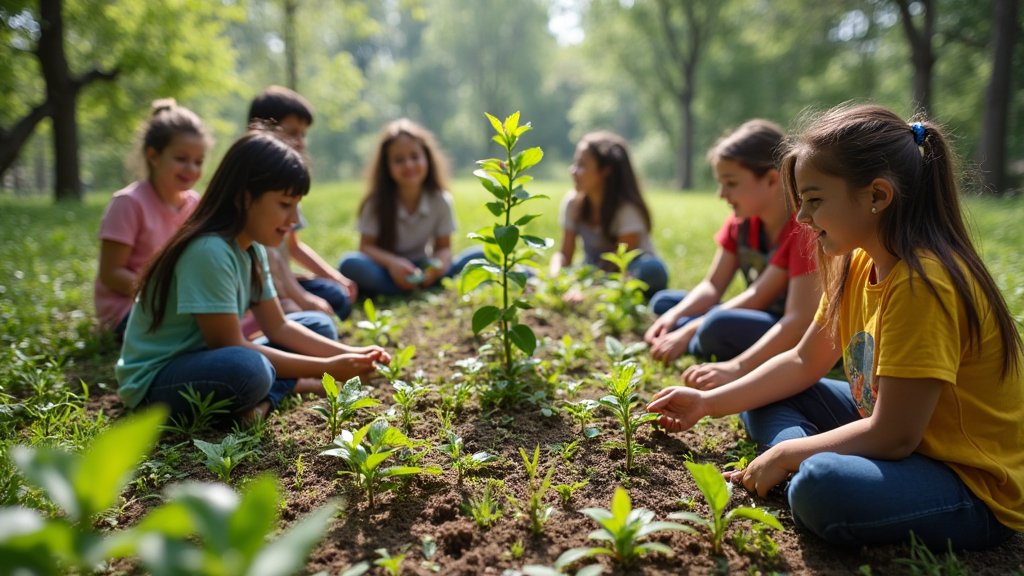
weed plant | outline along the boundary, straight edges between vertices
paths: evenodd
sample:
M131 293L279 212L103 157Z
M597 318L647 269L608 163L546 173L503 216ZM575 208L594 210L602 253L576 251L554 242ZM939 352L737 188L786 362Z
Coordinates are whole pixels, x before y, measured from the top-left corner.
M220 443L212 443L194 438L193 443L206 457L204 464L221 482L230 483L232 473L234 469L250 456L257 453L254 443L250 437L229 434L223 438Z
M468 496L462 505L463 511L474 520L479 529L485 530L494 525L503 515L504 510L501 504L500 494L504 485L501 480L488 479L479 495Z
M498 461L498 456L485 451L480 451L470 454L465 452L464 442L462 438L450 430L447 435L447 442L438 445L437 449L451 459L451 467L457 472L457 481L460 485L464 478L476 474L488 466Z
M647 317L647 310L644 301L648 285L640 279L629 277L628 270L629 264L644 252L640 249L628 250L625 244L619 243L615 253L604 253L601 257L612 264L616 270L607 274L598 291L598 302L596 309L603 330L616 336L632 331L645 324Z
M543 527L555 512L554 508L545 503L546 494L551 490L551 482L555 469L552 465L542 477L540 467L540 447L536 446L531 458L525 449L519 448L520 453L528 479L526 501L522 503L517 503L528 519L531 531L534 536L538 536L543 533Z

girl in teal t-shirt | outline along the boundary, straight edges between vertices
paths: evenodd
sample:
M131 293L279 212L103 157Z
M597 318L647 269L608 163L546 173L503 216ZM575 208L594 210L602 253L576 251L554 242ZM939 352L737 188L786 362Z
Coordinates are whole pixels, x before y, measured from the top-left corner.
M323 393L318 380L298 380L328 373L341 380L372 372L375 363L388 363L391 357L380 346L351 347L319 334L283 315L270 275L264 245L277 246L297 221L297 205L310 188L309 172L300 154L270 131L252 129L228 150L195 212L157 257L140 281L139 296L130 314L121 355L116 366L120 397L130 407L157 403L169 405L172 416L189 410L183 394L190 388L204 397L213 394L213 401L228 400L232 418L262 416L290 391ZM245 311L251 310L270 345L262 345L244 338L240 322Z

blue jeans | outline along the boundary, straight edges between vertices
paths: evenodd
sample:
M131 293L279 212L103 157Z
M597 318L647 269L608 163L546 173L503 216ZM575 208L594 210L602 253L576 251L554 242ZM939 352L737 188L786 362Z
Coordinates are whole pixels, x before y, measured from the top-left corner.
M360 252L354 252L344 255L339 264L339 270L343 275L357 283L360 294L368 297L379 296L392 296L402 294L403 290L399 288L390 275L386 268L378 264L365 254ZM456 256L451 266L444 276L453 277L460 273L463 267L471 260L475 258L483 258L483 249L479 245L467 249ZM421 268L426 265L426 260L413 262Z
M985 503L972 493L951 468L940 462L916 453L895 461L824 452L812 456L804 461L789 482L787 496L796 524L835 545L852 548L864 545L908 543L911 530L926 545L937 551L945 550L948 539L955 549L982 549L998 544L1013 535L1014 531L1000 523ZM848 384L843 381L824 379L812 387L790 398L741 414L751 438L762 446L771 446L783 441L824 432L860 418Z
M663 291L667 287L668 281L668 271L663 261L656 256L648 253L644 253L630 263L628 270L629 274L635 278L643 281L648 285L647 296Z
M300 279L299 284L308 292L326 300L330 305L340 320L346 319L351 314L352 304L349 300L348 294L344 287L338 283L324 278L316 277L308 279Z
M701 325L689 343L688 353L701 358L719 360L727 360L735 357L757 342L780 318L775 315L761 310L747 309L725 309L715 306L704 315ZM662 290L654 295L649 305L653 313L660 316L685 298L687 292L680 290ZM677 321L673 330L677 330L696 319L698 316L685 316Z
M231 419L243 415L264 400L269 400L272 410L295 387L296 379L279 379L273 366L263 354L245 347L233 346L211 350L205 349L183 354L171 360L158 372L148 389L141 405L160 403L167 406L172 417L191 415L190 406L181 394L190 386L203 397L213 393L213 401L230 400L228 408ZM337 332L332 319L322 312L295 312L287 317L328 338L337 339ZM275 346L263 336L253 341L259 344Z

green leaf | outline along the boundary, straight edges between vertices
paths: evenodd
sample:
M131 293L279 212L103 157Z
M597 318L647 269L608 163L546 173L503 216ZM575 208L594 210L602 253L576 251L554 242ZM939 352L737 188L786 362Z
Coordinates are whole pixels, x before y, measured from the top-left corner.
M522 216L515 221L515 225L522 226L530 222L541 215L535 214L527 214ZM523 238L525 239L527 236L524 235Z
M241 496L238 508L228 521L229 539L234 549L239 550L247 562L252 560L264 544L265 538L276 526L277 518L278 491L274 477L263 476L248 484Z
M492 280L492 274L480 264L474 265L474 260L462 270L460 275L459 284L459 293L464 295L472 291L485 282Z
M73 483L74 469L77 463L77 456L61 451L43 447L33 448L17 445L10 448L10 456L12 460L30 482L44 490L51 501L63 511L72 522L83 520L81 505Z
M497 320L501 316L501 311L498 307L491 305L479 308L474 314L472 320L472 327L475 335L477 335L485 328Z
M761 508L743 507L739 507L730 511L727 516L732 517L744 517L764 524L776 530L783 530L783 527L776 517L766 510Z
M152 450L159 437L161 424L166 420L167 412L162 406L140 412L117 423L96 438L85 453L76 469L73 482L75 492L81 505L82 519L86 519L110 507L118 497L122 488L134 474L139 461Z
M582 559L590 557L596 554L601 549L597 548L573 548L562 553L555 562L555 566L558 568L563 568L572 564Z
M537 342L536 337L532 330L527 325L521 324L517 324L510 329L509 335L512 342L515 346L521 350L528 356L532 356L536 348Z
M519 228L514 226L494 226L494 235L503 254L508 255L514 251L519 239Z
M541 148L537 147L533 147L525 150L516 155L514 160L517 170L525 170L539 163L543 157L543 152Z
M494 130L499 134L504 134L504 129L500 120L494 116L490 114L485 112L485 116L489 121Z
M691 473L698 487L701 491L716 517L721 515L728 503L730 494L724 478L714 465L710 463L702 464L691 462L685 462L686 467Z
M554 243L553 239L540 237L532 235L522 235L522 239L526 245L536 249L549 249Z
M510 134L515 134L517 129L520 116L520 112L517 111L505 118L503 127L505 133Z
M325 372L322 378L322 384L328 398L337 398L339 391L335 378L331 375Z
M528 278L527 274L523 272L513 271L508 273L508 278L514 283L521 289L525 289Z
M488 209L494 216L499 217L504 214L505 206L504 202L498 201L491 202L487 202L485 205Z
M323 536L337 508L337 502L332 500L298 522L276 540L262 549L251 563L247 572L247 576L285 576L299 572L305 567L310 550Z

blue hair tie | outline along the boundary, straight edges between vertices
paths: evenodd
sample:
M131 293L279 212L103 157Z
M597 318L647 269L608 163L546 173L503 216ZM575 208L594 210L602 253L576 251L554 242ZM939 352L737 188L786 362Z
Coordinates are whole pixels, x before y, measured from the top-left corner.
M910 126L914 135L915 143L919 146L923 145L925 140L925 134L926 130L924 126L919 122L915 122Z

